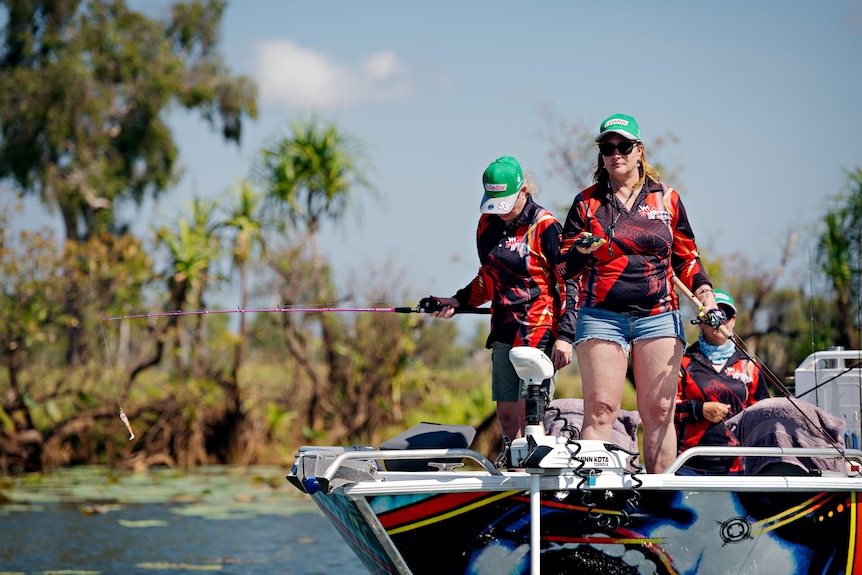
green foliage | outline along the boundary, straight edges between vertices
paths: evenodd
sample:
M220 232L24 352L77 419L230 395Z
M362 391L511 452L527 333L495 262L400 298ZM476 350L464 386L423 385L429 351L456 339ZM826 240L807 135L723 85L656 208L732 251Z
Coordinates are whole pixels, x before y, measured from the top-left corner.
M278 221L289 221L295 226L303 225L312 235L316 233L323 219L340 220L358 190L374 190L366 176L365 159L363 144L337 128L335 124L323 122L315 118L305 120L292 123L290 127L291 133L281 138L262 151L259 163L255 169L257 176L267 190L269 201L283 217Z
M862 329L860 313L858 307L862 301L862 232L862 168L858 168L853 172L848 172L846 190L836 197L836 206L827 213L824 222L824 227L818 243L817 259L819 267L829 280L833 299L834 313L831 319L836 327L837 334L833 344L849 348L861 345L859 333Z
M171 18L161 22L129 9L123 0L92 0L86 3L46 1L6 2L8 21L0 41L3 45L0 74L0 177L9 177L27 194L37 194L49 209L60 208L66 228L66 237L84 239L94 232L115 229L115 203L125 198L140 202L148 192L156 196L176 180L177 149L163 114L174 103L198 111L209 124L220 123L225 139L240 141L244 116L256 117L256 89L247 77L231 77L215 49L225 2L213 0L178 3L171 6Z
M213 218L218 202L194 198L190 222L182 215L178 217L175 230L164 226L156 231L157 244L167 249L170 258L168 269L165 274L169 290L171 308L178 310L201 306L207 286L216 279L211 275L211 269L221 256L221 243L216 231L219 226Z
M9 228L6 213L0 213L0 327L0 347L3 361L9 369L15 369L15 365L23 366L27 356L32 352L53 347L62 332L60 328L72 319L62 313L62 303L67 284L64 276L57 246L49 232L22 232L18 241L7 236Z
M458 328L457 323L452 321L434 321L429 319L427 327L419 333L416 344L416 355L426 365L432 368L448 369L463 366L469 357L467 349L459 346L453 346L452 342L457 338Z

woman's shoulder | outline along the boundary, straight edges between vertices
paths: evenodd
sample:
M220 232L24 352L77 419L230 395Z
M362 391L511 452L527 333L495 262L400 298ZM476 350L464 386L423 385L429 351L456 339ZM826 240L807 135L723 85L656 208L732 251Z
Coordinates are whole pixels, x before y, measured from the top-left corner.
M656 192L664 194L669 194L667 193L675 194L678 192L675 189L666 183L659 181L654 180L649 177L645 177L644 187L650 192Z
M598 201L602 199L605 195L604 191L600 191L600 187L598 183L596 183L580 192L576 197L574 203L583 202Z
M524 209L523 216L525 223L533 224L533 223L549 221L550 222L554 222L558 221L555 215L551 211L539 204L532 198L530 198Z
M584 197L586 198L596 196L599 190L599 183L594 183L594 184L583 190L578 194L578 197Z

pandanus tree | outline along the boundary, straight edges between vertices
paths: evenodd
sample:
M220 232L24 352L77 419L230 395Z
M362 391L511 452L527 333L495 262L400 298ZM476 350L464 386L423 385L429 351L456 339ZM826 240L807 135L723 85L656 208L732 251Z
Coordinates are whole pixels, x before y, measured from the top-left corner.
M837 205L828 212L824 220L824 229L818 242L818 259L821 270L828 278L833 296L833 321L836 331L834 344L849 348L860 345L859 330L862 330L862 321L860 317L862 301L862 232L862 168L857 168L854 172L847 173L847 190L839 195Z
M331 124L312 118L292 123L289 134L280 138L262 151L257 173L267 196L265 201L272 207L285 233L294 236L294 246L309 246L311 257L303 257L304 250L288 250L299 257L275 266L286 287L283 294L285 304L296 303L294 297L310 297L319 305L336 299L317 237L323 222L329 220L338 225L360 192L374 192L366 174L362 144ZM333 314L321 313L318 317L326 372L322 374L311 356L313 351L299 322L284 314L284 332L288 348L313 382L306 408L306 425L313 430L327 424L334 428L332 438L344 439L356 433L356 425L362 426L374 419L377 409L372 405L386 395L385 390L358 389L362 386L358 359L346 322ZM347 407L363 414L361 418L356 418L346 412ZM339 425L352 420L351 426Z
M262 206L263 197L249 181L243 181L230 193L230 203L224 213L224 220L218 225L226 235L230 250L232 265L239 275L241 308L247 309L250 295L249 275L251 266L258 258L265 246L264 235L267 225L267 221L264 216ZM246 316L243 312L240 316L239 336L235 352L233 370L235 378L240 366L245 346L246 324Z

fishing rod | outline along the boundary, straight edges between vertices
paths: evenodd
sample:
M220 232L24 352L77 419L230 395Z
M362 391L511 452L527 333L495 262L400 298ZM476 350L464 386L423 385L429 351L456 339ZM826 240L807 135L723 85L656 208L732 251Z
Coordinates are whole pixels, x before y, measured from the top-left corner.
M412 307L329 307L324 305L307 307L280 306L273 308L234 309L198 310L181 310L161 312L151 312L102 318L102 321L113 321L131 319L183 316L188 315L203 315L245 313L319 313L323 312L330 313L334 312L351 313L363 312L386 313L431 313L441 311L444 306L437 298L427 297L421 299L417 305ZM491 309L487 307L460 307L454 308L455 314L472 314L485 315L491 313Z
M700 301L677 276L673 275L672 280L677 289L698 308L698 318L691 323L704 323L717 330L729 340L733 342L736 348L748 359L755 364L766 377L785 397L799 412L802 416L842 457L848 464L855 465L846 456L843 448L830 435L808 416L802 408L798 405L794 396L778 377L752 352L748 348L739 336L722 323L723 312L715 313L715 310L705 311L705 307Z

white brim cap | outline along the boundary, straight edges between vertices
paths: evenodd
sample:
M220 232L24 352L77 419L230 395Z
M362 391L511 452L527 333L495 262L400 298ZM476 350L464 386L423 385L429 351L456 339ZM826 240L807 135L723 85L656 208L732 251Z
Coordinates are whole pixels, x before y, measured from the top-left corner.
M520 189L513 194L502 197L492 197L486 194L483 197L480 206L480 212L484 214L494 214L499 215L508 214L513 208L519 194Z

